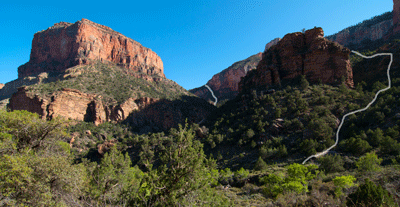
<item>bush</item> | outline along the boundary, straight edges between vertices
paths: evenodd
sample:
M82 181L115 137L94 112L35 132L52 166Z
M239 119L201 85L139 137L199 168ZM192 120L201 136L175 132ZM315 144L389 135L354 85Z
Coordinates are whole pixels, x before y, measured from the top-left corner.
M345 188L353 186L355 184L353 183L356 179L356 178L350 175L346 176L342 176L334 178L333 181L335 185L337 188L335 190L335 195L338 197L342 195L342 189Z
M367 141L359 137L357 138L352 137L349 139L345 140L341 142L341 147L342 147L344 151L352 153L359 156L372 149L372 148Z
M303 140L300 144L301 151L307 155L305 156L309 156L315 154L316 154L316 149L318 146L318 142L312 139L305 139L307 140Z
M368 153L364 156L360 157L356 164L357 167L360 172L364 171L371 172L379 171L380 169L380 164L382 161L382 159L379 159L375 152L371 152L373 153Z
M370 207L385 206L396 206L394 202L392 197L388 194L388 192L379 185L376 185L368 179L366 179L364 184L360 185L356 191L348 196L346 204L348 205L346 206L366 206Z
M344 162L341 156L337 154L333 155L328 155L321 157L318 161L320 162L320 166L319 167L325 171L327 173L340 172L345 170L343 166L344 164Z
M310 165L306 166L296 163L294 163L286 167L287 170L286 177L283 177L279 175L274 174L270 174L264 177L260 178L260 182L267 184L264 189L264 193L270 196L275 197L281 193L286 192L290 192L303 193L308 192L308 181L314 178L320 172L315 171L318 167L315 165Z
M261 158L261 155L256 162L254 166L254 170L261 171L266 170L268 166L265 161Z

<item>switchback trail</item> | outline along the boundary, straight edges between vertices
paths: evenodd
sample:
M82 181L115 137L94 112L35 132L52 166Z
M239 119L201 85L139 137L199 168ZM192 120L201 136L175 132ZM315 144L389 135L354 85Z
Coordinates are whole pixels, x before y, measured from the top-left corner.
M344 121L347 116L360 112L367 110L375 101L380 93L387 90L391 88L391 81L389 72L390 70L391 65L393 61L393 54L391 53L381 53L370 56L365 56L355 51L350 51L364 58L368 58L366 59L377 57L375 56L380 56L389 55L391 58L390 62L388 66L387 72L388 80L388 87L385 88L380 90L376 93L374 98L365 108L361 109L348 113L345 115L344 115L336 133L336 140L335 144L330 147L322 152L316 154L311 156L304 160L302 164L304 164L310 159L314 157L317 158L326 154L333 148L338 144L339 138L339 133Z

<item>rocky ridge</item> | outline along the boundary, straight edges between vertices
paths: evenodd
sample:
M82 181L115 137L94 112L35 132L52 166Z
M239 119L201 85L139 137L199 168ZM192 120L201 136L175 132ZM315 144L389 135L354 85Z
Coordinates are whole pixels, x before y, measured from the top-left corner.
M290 80L304 74L310 82L338 83L343 75L346 79L347 86L353 86L352 70L349 58L350 50L334 42L330 41L325 38L322 28L315 28L308 30L304 33L298 32L285 35L279 42L263 54L262 59L255 70L250 71L239 83L239 92L253 88L266 87L279 84L284 80Z
M255 69L258 63L261 59L262 53L258 53L244 60L236 62L229 67L218 73L213 76L206 84L211 88L218 99L220 101L227 99L231 99L235 97L238 93L238 84L241 78L246 75L248 71ZM210 92L205 86L202 86L188 91L196 95L201 98L213 103L215 101Z
M154 52L149 49L144 47L139 43L115 31L108 27L98 24L86 19L83 19L73 24L64 22L57 23L46 30L35 33L32 43L32 48L29 62L23 65L18 68L18 78L22 78L44 72L61 72L73 66L84 64L89 64L98 61L106 63L111 62L131 70L133 72L139 72L143 73L142 77L151 80L151 75L156 75L165 78L163 71L163 64L160 57Z

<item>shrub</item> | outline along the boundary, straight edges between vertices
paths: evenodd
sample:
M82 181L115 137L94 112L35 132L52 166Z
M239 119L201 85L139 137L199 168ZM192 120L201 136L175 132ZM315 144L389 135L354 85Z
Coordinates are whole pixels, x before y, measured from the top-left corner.
M261 155L256 162L254 166L254 170L261 171L266 170L268 166L265 161L261 158Z
M345 188L353 186L355 184L353 183L356 179L356 178L350 175L346 176L335 177L333 180L334 184L338 187L335 189L335 195L338 197L342 195L342 189Z
M316 149L318 146L318 145L317 141L316 141L312 139L305 139L307 140L303 140L300 144L301 151L307 155L305 156L309 156L312 155L316 153Z
M315 165L310 165L306 166L296 163L294 163L286 167L287 171L286 177L282 177L281 175L271 174L260 179L261 182L267 185L264 189L264 193L271 196L275 197L279 194L285 192L290 192L303 193L308 192L308 181L314 178L320 172L315 171L318 167Z
M360 157L358 161L357 160L356 165L359 171L375 172L380 170L380 164L382 161L382 159L379 159L375 152L371 152L373 153L368 153L364 156Z
M308 88L309 84L309 83L305 77L305 75L301 75L300 84L302 90L304 90Z
M320 165L319 167L325 171L327 173L339 172L344 171L344 166L343 168L344 162L341 156L337 154L334 155L329 155L322 157L319 159L320 163Z
M360 185L356 191L348 196L346 204L348 205L346 206L369 206L373 207L382 206L396 206L394 202L392 197L388 194L388 192L379 185L376 185L368 179L366 179L364 184Z
M249 172L242 167L234 173L234 178L238 179L242 179L246 178L249 174Z
M346 140L344 140L341 144L345 151L350 152L354 154L359 156L372 149L372 148L367 141L360 138L356 138L352 137L350 139Z

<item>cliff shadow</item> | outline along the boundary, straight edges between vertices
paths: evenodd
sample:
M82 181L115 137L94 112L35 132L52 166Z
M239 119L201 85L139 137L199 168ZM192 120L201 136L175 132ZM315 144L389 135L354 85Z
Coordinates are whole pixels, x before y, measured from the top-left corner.
M121 123L130 127L132 131L141 134L152 132L152 133L166 131L172 128L177 128L179 124L184 125L186 119L190 125L190 123L198 123L210 116L215 111L216 107L205 100L198 97L184 95L177 99L173 100L161 99L154 103L145 106L141 109L133 112Z

